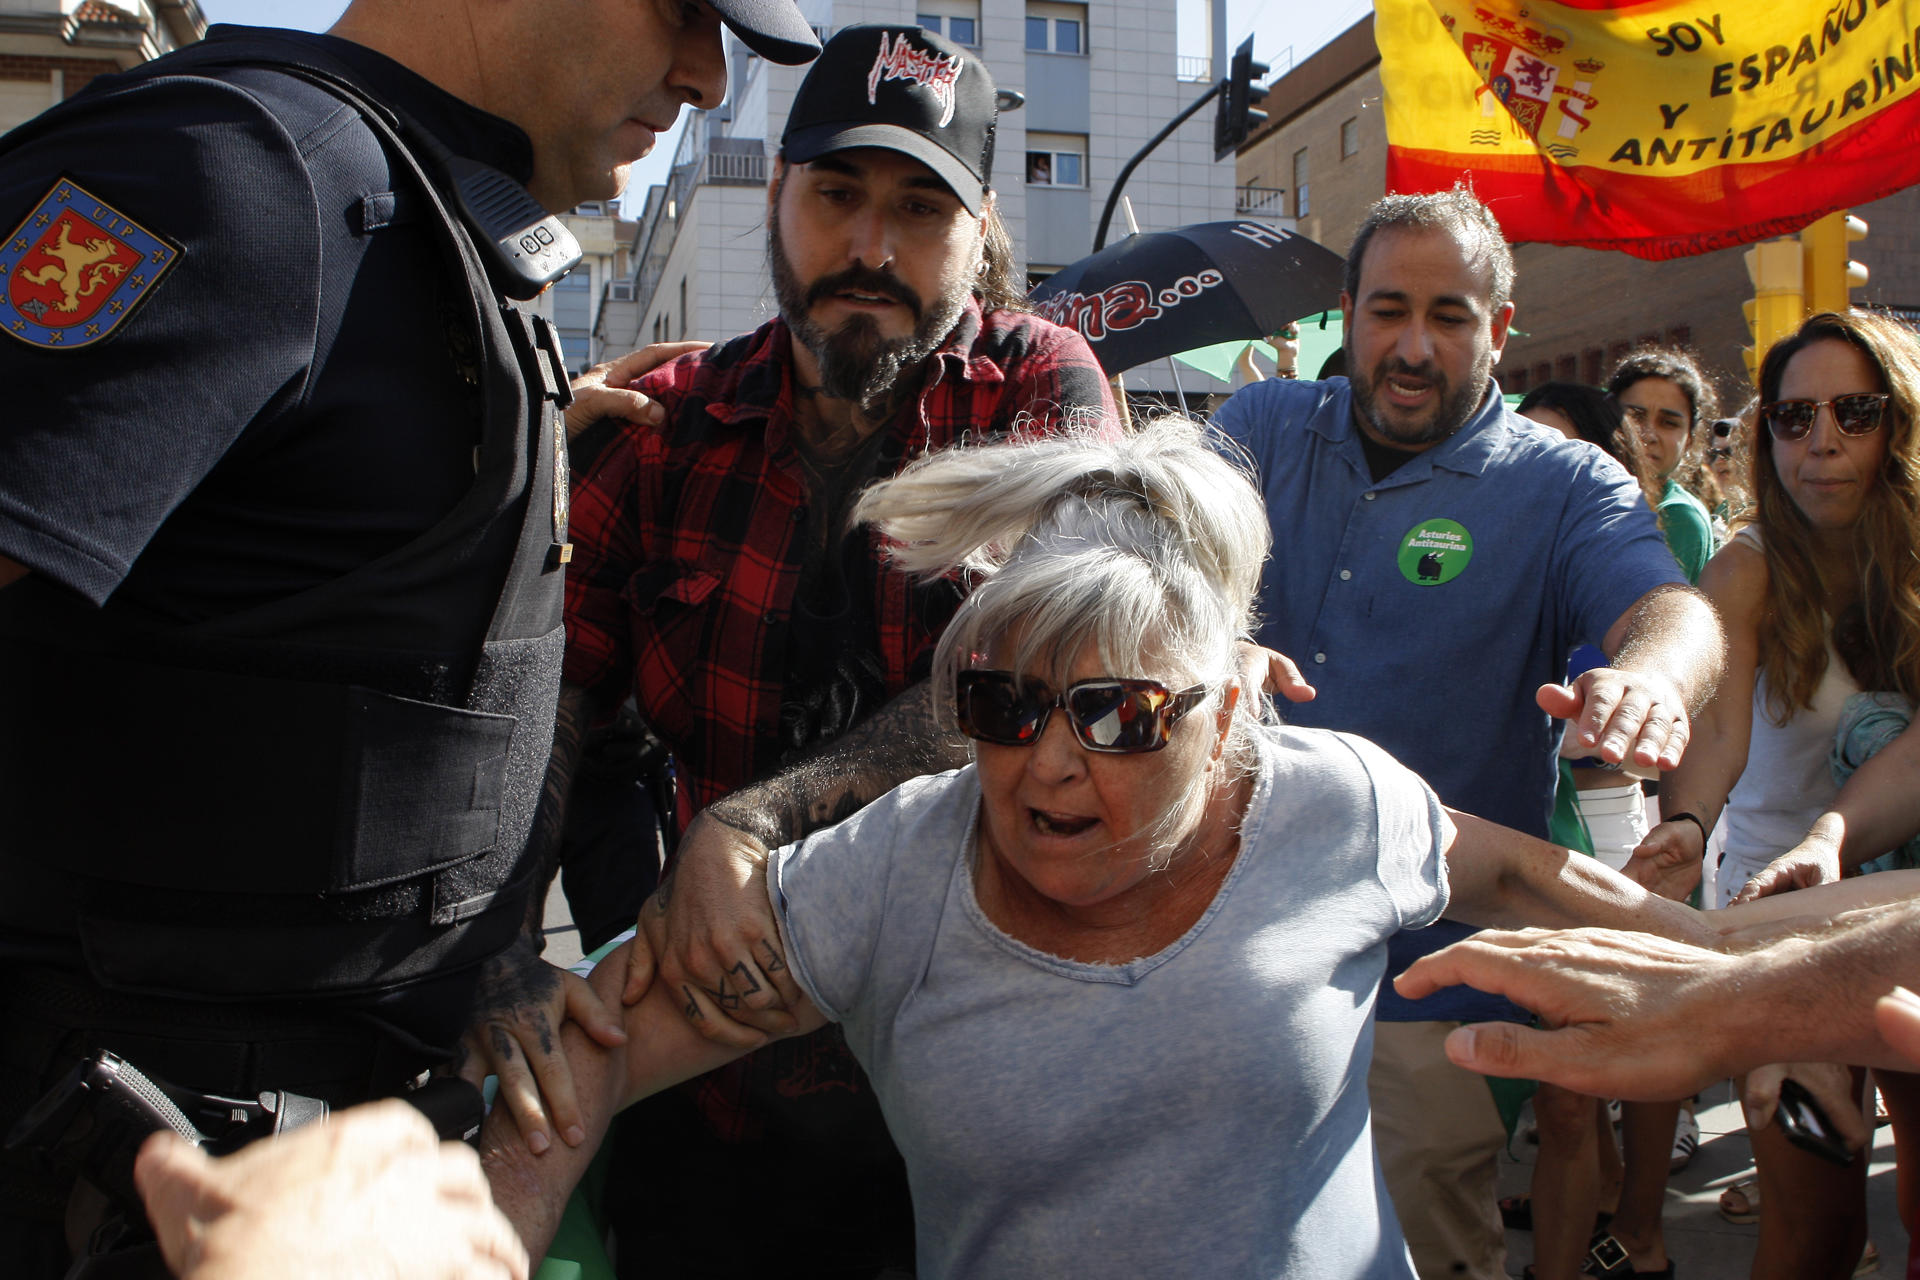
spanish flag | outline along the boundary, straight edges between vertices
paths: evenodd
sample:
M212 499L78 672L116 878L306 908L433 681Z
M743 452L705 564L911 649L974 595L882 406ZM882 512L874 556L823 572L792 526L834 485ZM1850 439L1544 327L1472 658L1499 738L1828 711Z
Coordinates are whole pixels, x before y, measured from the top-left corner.
M1466 175L1511 239L1617 249L1649 260L1686 256L1789 233L1836 209L1882 197L1920 181L1920 0L1375 0L1389 148L1389 191L1444 190Z

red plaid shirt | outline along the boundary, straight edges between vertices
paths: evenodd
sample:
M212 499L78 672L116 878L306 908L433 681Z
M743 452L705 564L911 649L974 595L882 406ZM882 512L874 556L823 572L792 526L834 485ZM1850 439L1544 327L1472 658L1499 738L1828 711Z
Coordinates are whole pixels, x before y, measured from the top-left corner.
M700 809L778 765L778 726L786 668L786 643L804 552L806 485L789 439L792 416L791 336L777 318L751 333L662 367L643 379L639 388L667 409L662 427L627 426L575 486L570 536L575 548L566 583L566 678L609 706L633 692L641 713L674 752L680 786L682 827ZM1080 335L1028 314L998 311L986 315L973 301L938 352L921 394L887 426L874 474L893 475L907 460L960 439L1011 431L1025 414L1043 431L1076 407L1114 413L1105 378ZM958 601L951 588L914 586L902 573L873 573L873 634L847 640L868 646L880 659L889 698L926 675L934 645ZM869 529L875 564L879 562L879 535Z

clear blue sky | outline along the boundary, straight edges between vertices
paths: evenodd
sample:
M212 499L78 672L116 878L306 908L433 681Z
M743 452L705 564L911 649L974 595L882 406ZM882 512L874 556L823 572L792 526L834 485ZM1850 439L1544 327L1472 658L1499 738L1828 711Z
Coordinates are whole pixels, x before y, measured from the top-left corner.
M1293 63L1301 60L1363 16L1371 6L1370 0L1228 0L1229 50L1251 33L1255 33L1255 55L1260 60L1284 65L1289 47ZM232 22L322 30L331 24L346 7L346 0L200 0L201 8L211 22ZM653 154L635 166L630 190L642 197L648 185L664 180L679 134L678 128L661 139ZM1203 15L1209 0L1177 0L1183 19ZM1200 22L1183 23L1184 29L1201 30ZM1204 54L1208 50L1182 48L1181 53Z

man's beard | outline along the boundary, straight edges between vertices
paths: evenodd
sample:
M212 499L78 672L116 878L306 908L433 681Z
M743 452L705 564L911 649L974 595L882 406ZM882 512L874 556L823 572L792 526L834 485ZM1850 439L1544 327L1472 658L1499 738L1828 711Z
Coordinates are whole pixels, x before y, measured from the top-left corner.
M888 271L856 265L803 286L786 258L777 213L769 224L769 254L777 304L789 328L818 361L823 392L829 397L850 401L872 417L886 411L901 377L919 368L933 354L958 321L971 290L959 282L929 304L914 289ZM830 332L812 319L811 310L815 304L845 289L892 298L904 304L916 319L913 333L899 338L882 338L876 318L857 314Z
M1409 365L1395 355L1383 359L1369 375L1360 370L1349 340L1345 345L1355 412L1384 440L1408 447L1431 445L1451 437L1473 416L1484 396L1492 365L1490 350L1478 359L1468 379L1459 386L1450 386L1436 363L1430 361L1419 367ZM1413 375L1433 385L1439 392L1431 418L1402 425L1389 418L1389 408L1380 404L1378 396L1387 379L1397 374Z

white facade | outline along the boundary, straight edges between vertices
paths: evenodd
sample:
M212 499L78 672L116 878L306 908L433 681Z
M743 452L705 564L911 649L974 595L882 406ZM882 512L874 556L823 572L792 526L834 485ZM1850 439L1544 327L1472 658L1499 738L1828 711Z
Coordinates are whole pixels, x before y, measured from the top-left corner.
M920 0L802 0L801 6L824 38L849 25L929 19L963 23L998 87L1023 93L1027 106L1000 115L992 177L1000 211L1023 263L1041 274L1092 252L1095 225L1114 178L1134 152L1213 83L1206 60L1176 58L1175 7L1164 0ZM689 338L721 340L762 324L775 311L765 253L765 179L795 90L806 70L771 65L730 40L732 74L728 101L717 111L689 122L667 184L650 190L635 244L635 304L605 307L596 336L600 349L613 354L653 341ZM1132 173L1124 189L1143 231L1234 216L1234 164L1212 160L1212 104L1198 112ZM1129 388L1170 387L1166 364L1128 374ZM1183 366L1180 381L1188 392L1226 388ZM1030 21L1047 23L1043 50L1030 51ZM1126 235L1125 216L1116 212L1109 243ZM1048 181L1029 183L1030 131L1035 175Z
M125 70L201 38L208 26L197 0L0 0L0 132L8 130L74 94L95 76Z

